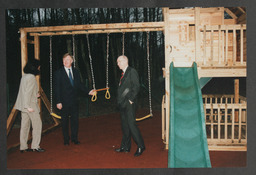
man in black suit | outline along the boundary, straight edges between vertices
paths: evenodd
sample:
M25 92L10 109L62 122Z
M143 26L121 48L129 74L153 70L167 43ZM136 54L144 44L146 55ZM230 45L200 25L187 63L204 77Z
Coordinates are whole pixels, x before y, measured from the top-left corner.
M64 139L64 145L69 145L70 136L69 135L69 120L70 118L71 137L71 141L76 145L80 144L78 137L79 114L79 104L78 99L79 95L79 91L81 91L85 94L88 94L88 89L84 86L82 85L80 77L78 70L72 67L73 59L73 57L68 53L66 53L63 57L63 64L64 66L55 72L55 84L54 84L56 99L57 107L61 112L61 117L62 131ZM92 94L97 93L93 90L89 91L89 95L94 95Z
M117 98L117 103L120 110L122 131L123 134L120 148L114 150L117 152L130 152L131 144L131 137L132 137L137 145L137 149L134 155L136 158L136 156L140 156L145 149L145 147L144 142L138 127L137 127L135 115L137 98L137 94L138 94L140 87L138 74L136 70L135 69L128 66L128 58L123 55L118 57L117 62L118 67L123 71L120 81L118 89Z

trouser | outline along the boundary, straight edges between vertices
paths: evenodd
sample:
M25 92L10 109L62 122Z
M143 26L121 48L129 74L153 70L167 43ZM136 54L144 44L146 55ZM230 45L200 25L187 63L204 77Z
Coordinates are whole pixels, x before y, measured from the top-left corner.
M70 138L69 135L69 124L70 122L71 136L71 140L74 141L78 141L78 136L79 120L79 116L78 109L77 105L72 105L74 106L66 107L63 110L62 108L61 115L62 119L61 121L62 127L62 131L65 144L66 143L68 143Z
M126 149L130 149L131 145L131 136L139 148L143 148L141 147L145 147L144 142L139 129L137 126L136 122L135 113L135 105L134 103L132 104L129 103L125 108L121 110L121 123L123 135L121 145L121 147Z
M41 138L42 126L42 122L39 113L39 112L34 111L36 112L21 112L21 120L20 139L20 150L24 150L28 148L28 144L27 144L30 128L32 123L32 140L31 149L35 149L40 148L39 143L40 145Z

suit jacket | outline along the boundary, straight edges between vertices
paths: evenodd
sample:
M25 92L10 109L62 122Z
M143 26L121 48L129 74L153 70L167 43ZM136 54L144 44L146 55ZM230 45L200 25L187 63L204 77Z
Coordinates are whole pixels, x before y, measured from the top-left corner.
M127 68L122 79L120 84L118 88L117 99L117 103L120 109L124 108L129 104L129 100L136 103L137 101L137 97L140 87L139 81L139 77L137 72L134 68L130 67L127 67Z
M23 112L28 112L27 109L29 107L34 109L34 111L39 112L40 109L39 108L37 99L37 95L39 90L35 76L36 75L30 74L24 74L21 79L20 84L18 95L16 101L15 106L14 108Z
M62 68L56 71L54 75L54 91L56 103L57 104L62 102L63 108L68 107L66 106L78 105L78 97L79 97L81 90L84 94L88 95L88 89L82 84L81 80L80 75L77 69L73 68L72 69L74 81L74 86L72 86L68 76L66 72L64 67L62 67Z

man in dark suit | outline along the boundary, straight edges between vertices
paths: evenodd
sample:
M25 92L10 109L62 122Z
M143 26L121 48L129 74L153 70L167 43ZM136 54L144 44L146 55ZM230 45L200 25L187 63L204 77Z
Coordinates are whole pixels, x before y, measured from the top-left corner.
M137 149L134 155L135 157L141 155L145 149L145 147L144 142L138 127L137 127L135 115L136 108L137 96L140 87L138 74L136 70L135 69L128 66L128 58L123 55L118 57L117 62L118 67L123 71L120 81L118 89L117 98L117 103L120 110L122 131L123 134L120 148L114 150L117 152L130 152L131 144L131 137L132 137L137 145Z
M88 89L84 86L82 85L80 77L78 70L72 67L73 59L73 57L68 53L66 53L63 57L63 64L64 66L55 72L55 85L54 83L56 99L57 107L61 112L61 118L62 130L64 141L64 145L69 145L70 136L69 135L69 120L70 118L71 137L71 141L76 145L80 144L78 137L79 114L79 105L78 101L79 93L81 90L84 94L88 94ZM92 90L89 93L89 95L93 95L96 91Z

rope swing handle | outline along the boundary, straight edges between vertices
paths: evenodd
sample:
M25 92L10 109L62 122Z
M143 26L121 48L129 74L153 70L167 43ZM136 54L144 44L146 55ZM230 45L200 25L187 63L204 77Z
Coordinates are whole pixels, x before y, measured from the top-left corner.
M110 98L109 88L104 88L100 89L96 89L95 91L96 93L92 96L91 101L93 101L93 102L97 100L97 92L106 90L105 98L107 99L111 99Z

